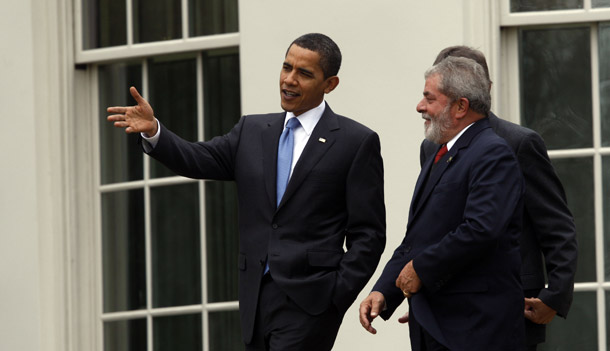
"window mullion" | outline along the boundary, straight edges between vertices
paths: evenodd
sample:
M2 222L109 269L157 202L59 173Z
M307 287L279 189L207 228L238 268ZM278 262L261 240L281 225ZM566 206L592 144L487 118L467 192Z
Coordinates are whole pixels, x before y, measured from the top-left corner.
M152 263L152 244L151 239L152 235L151 203L150 168L150 157L143 157L144 177L144 197L145 235L146 281L147 321L147 351L154 351L153 342L154 338L153 334L154 330L153 325L153 320L151 312L154 308L153 303L152 278L153 280ZM148 67L147 60L143 59L141 63L142 67L142 90L140 93L145 97L149 97L149 92ZM131 18L130 13L128 9L128 18Z
M125 0L126 2L126 18L127 26L126 24L127 32L127 46L130 47L133 45L133 13L132 0Z
M597 24L591 24L591 76L593 127L593 146L595 151L593 168L594 170L595 232L596 262L597 281L602 284L605 280L605 273L604 234L603 207L603 195L602 190L603 186L602 171L602 156L599 152L601 148L601 130L599 80L599 60L598 37L598 28ZM600 287L597 292L597 298L598 340L599 350L605 350L606 344L606 322L605 291L600 283ZM590 0L585 0L585 8L590 8Z
M206 216L205 187L206 181L200 181L200 226L201 265L202 303L202 334L203 350L209 350L209 319L207 307L208 301L207 276L207 245L206 222ZM204 130L204 116L203 71L203 53L199 52L197 56L197 120L198 140L204 140L205 131Z
M189 25L188 4L188 0L182 0L181 3L182 23L182 38L186 40L189 36Z

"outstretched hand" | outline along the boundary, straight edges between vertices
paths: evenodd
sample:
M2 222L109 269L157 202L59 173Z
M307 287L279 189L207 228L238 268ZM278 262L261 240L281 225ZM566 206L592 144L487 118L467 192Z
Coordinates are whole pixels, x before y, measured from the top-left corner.
M136 88L132 86L130 89L130 93L137 103L137 106L124 106L108 107L106 111L110 114L107 118L108 121L113 122L115 127L120 128L125 128L125 133L144 133L145 135L152 136L156 134L158 128L156 119L155 119L153 110L149 103L140 95Z

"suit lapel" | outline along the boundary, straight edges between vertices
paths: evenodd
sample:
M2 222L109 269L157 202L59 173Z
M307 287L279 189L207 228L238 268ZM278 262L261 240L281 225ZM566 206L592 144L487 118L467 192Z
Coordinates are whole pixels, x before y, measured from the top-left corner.
M263 149L263 169L266 189L270 203L275 207L276 206L277 160L277 156L279 139L284 127L285 113L279 113L278 116L267 124L267 129L261 133Z
M336 131L340 128L336 116L327 104L324 113L315 127L299 159L296 164L281 202L279 208L292 196L306 178L311 170L336 141Z
M461 150L468 147L473 138L477 135L484 129L489 127L489 120L485 118L478 121L464 132L450 150L438 162L432 171L432 165L434 157L430 157L427 161L418 180L414 195L415 202L412 204L411 215L416 216L419 211L430 195L445 172L454 161L460 161L457 157ZM412 208L415 204L415 209Z

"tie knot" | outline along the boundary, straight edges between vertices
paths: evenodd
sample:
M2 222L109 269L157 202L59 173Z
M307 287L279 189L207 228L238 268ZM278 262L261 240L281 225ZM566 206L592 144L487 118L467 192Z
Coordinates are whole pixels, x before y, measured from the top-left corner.
M300 125L300 121L295 117L289 119L286 125L286 128L292 129L296 128Z

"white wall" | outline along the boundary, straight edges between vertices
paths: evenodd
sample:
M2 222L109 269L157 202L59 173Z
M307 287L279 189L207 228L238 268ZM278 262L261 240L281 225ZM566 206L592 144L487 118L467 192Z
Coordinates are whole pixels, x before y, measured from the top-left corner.
M424 83L423 72L431 65L439 51L448 45L463 44L463 2L454 0L432 1L396 1L310 0L305 2L290 0L241 0L240 15L243 113L258 113L280 111L279 96L279 74L285 51L292 40L304 33L321 32L333 38L342 50L343 64L339 74L340 86L326 98L334 111L362 122L380 134L385 170L387 221L387 246L376 274L346 315L334 350L408 350L408 327L395 321L407 309L406 303L390 321L374 321L379 334L372 336L360 326L358 319L358 305L367 294L387 261L404 236L410 199L419 170L419 145L423 137L423 123L415 107L421 96Z
M65 88L70 82L64 74L71 61L71 49L66 56L66 46L70 46L70 40L66 38L66 0L37 0L7 1L0 2L0 151L0 280L0 350L65 350L66 316L65 271L68 258L65 252L65 186L68 175L64 154L66 142L67 99Z
M39 327L40 323L39 282L38 236L37 205L35 119L34 111L35 107L32 101L34 79L33 70L33 45L30 1L18 1L3 4L0 10L0 104L2 110L0 128L0 164L2 168L0 186L0 279L1 283L0 296L0 350L39 350L41 339Z

